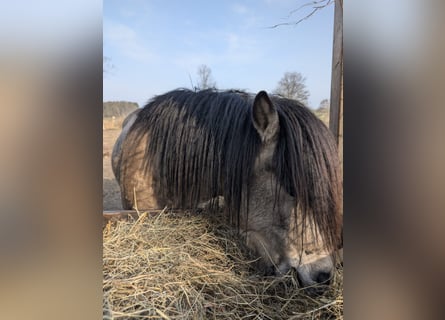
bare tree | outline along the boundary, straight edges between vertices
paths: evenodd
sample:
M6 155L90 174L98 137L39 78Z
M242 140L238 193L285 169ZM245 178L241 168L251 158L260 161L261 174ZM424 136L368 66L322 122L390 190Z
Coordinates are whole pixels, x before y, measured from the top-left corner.
M310 95L309 91L306 88L305 82L306 78L302 76L299 72L286 72L279 82L277 87L274 92L274 93L290 99L294 99L306 104L308 103L308 99Z
M106 56L103 56L103 73L104 75L110 73L115 67L111 60L112 59Z
M208 66L203 64L199 66L197 71L198 77L198 82L196 88L197 89L201 90L211 88L216 88L216 83L213 79L212 77L211 70Z
M330 106L330 103L328 99L323 99L320 103L318 109L316 109L320 111L323 110L328 110Z

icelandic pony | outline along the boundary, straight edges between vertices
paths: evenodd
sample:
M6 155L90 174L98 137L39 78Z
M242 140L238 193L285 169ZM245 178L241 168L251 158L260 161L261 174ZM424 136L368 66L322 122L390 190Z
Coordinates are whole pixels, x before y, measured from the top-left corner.
M123 130L114 147L112 158L113 171L120 186L124 209L150 209L167 207L189 209L196 209L203 202L223 196L225 211L229 220L245 238L247 246L260 258L259 267L266 275L283 274L294 267L301 284L305 287L330 280L335 264L332 254L341 244L342 218L342 181L336 144L329 130L309 109L296 101L276 96L269 96L264 90L255 95L233 90L228 91L206 90L196 92L184 89L179 89L155 97L143 108L137 110L128 116L123 125Z

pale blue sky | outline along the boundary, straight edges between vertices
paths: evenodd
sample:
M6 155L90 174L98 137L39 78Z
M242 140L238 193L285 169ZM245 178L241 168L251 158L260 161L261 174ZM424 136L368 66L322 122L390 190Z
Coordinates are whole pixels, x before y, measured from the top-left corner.
M228 0L224 1L196 0L105 0L103 4L103 44L104 56L111 58L114 69L104 75L104 101L120 100L135 101L142 107L152 96L180 87L191 87L189 74L195 83L197 78L196 72L199 65L205 64L211 68L213 77L219 89L235 88L255 92L262 90L273 91L280 79L286 71L297 71L306 77L306 85L310 92L309 103L310 107L317 108L321 100L330 97L330 92L334 6L330 5L296 26L284 26L273 29L267 28L278 23L298 20L311 11L311 7L307 7L297 12L288 20L289 12L311 1L305 0Z

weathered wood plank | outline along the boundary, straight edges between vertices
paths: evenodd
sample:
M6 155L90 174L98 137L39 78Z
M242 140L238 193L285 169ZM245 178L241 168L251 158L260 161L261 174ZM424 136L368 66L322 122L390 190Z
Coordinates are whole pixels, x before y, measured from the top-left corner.
M333 52L332 66L331 87L330 110L330 118L329 125L330 129L333 133L338 145L342 147L342 133L343 129L341 124L343 113L343 101L342 97L343 85L343 0L336 0L335 3L334 29Z

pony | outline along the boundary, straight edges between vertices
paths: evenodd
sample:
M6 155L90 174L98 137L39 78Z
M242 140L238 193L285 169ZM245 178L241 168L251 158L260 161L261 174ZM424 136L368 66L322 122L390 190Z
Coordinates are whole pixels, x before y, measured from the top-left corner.
M306 107L297 101L259 91L256 95L242 91L209 89L198 91L177 89L152 98L142 109L137 109L126 118L112 153L112 168L121 189L123 209L151 209L168 207L182 209L197 209L205 202L214 208L223 198L225 212L229 223L236 227L250 249L258 257L257 270L266 275L282 275L295 268L300 285L306 287L321 283L329 283L335 267L335 250L342 245L342 180L336 143L328 128Z

